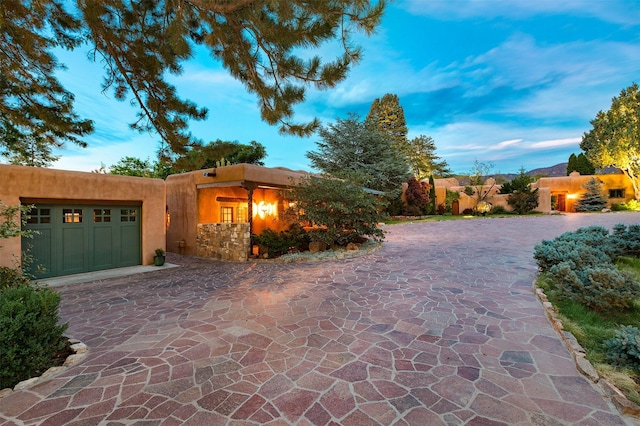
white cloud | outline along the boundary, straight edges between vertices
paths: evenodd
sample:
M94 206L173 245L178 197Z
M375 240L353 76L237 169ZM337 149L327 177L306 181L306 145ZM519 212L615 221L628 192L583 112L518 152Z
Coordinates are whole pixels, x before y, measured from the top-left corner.
M528 144L531 149L545 149L563 147L570 146L574 146L581 142L582 138L567 138L565 139L561 139L533 142Z
M504 17L515 19L525 19L540 15L569 14L585 17L591 17L610 22L622 24L638 24L639 14L637 4L633 1L565 0L561 1L555 0L493 0L489 1L471 0L443 1L406 0L400 5L414 15L431 16L446 20L464 19L473 17L490 18Z

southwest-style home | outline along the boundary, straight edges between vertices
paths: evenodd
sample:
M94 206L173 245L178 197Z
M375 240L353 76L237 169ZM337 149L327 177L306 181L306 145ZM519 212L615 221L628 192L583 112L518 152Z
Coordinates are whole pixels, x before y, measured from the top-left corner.
M11 238L0 241L0 266L14 267L21 262L24 251L28 249L34 260L28 267L39 278L58 276L136 265L151 265L157 247L173 252L221 260L246 261L250 255L252 234L260 234L264 229L283 230L289 225L282 216L289 203L281 196L281 191L307 177L309 173L281 168L266 168L246 163L168 176L166 180L6 165L0 165L0 201L5 205L32 205L26 229L34 232L33 238ZM572 212L575 202L585 190L581 187L593 176L581 176L575 173L570 176L540 179L533 185L539 189L540 204L537 210L546 213L552 212L551 196L556 197L556 211ZM602 181L610 203L626 201L634 198L633 186L624 174L594 176ZM443 203L447 190L460 193L456 214L476 205L477 194L468 196L455 179L439 179L435 182L437 203ZM498 186L489 181L480 189L488 202L506 207L506 195L497 194Z

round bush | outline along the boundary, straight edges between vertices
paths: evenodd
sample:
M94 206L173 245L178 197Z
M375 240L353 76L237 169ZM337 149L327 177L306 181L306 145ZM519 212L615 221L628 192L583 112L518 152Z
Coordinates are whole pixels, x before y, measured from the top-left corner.
M59 320L58 311L60 299L60 295L47 287L36 287L24 285L0 290L0 389L14 386L21 381L42 374L49 366L51 360L56 352L64 347L63 335L68 324L58 325Z
M615 365L632 368L640 372L640 330L632 326L622 326L616 333L616 337L605 341L604 345L607 350L607 358Z

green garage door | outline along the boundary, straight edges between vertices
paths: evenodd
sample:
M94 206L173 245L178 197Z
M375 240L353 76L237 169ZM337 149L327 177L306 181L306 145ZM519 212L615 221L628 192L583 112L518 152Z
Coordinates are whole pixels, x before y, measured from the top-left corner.
M141 264L141 243L140 206L119 206L51 205L38 205L31 210L26 229L36 231L32 238L22 238L23 249L28 247L32 262L26 262L31 273L38 278L43 278L137 265Z

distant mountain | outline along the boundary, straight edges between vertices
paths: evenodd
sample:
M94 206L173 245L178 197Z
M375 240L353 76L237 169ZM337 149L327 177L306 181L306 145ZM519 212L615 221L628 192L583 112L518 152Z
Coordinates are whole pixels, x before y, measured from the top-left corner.
M537 176L544 177L560 177L567 176L566 172L568 164L569 163L566 162L560 163L553 166L534 169L526 172L526 174L533 177ZM484 177L485 181L489 177L500 178L496 181L510 181L518 175L514 173L499 173L491 176ZM619 169L612 167L607 167L609 168L595 170L597 174L609 174L622 173ZM460 185L469 185L469 177L467 176L457 175L456 177Z
M550 177L557 177L566 176L566 172L568 164L567 162L563 162L565 163L560 163L550 167L540 168L534 169L526 173L530 176L543 175Z
M566 176L566 171L568 163L560 163L550 167L539 168L531 170L526 172L526 174L533 177L534 176L557 177ZM508 173L504 174L498 174L494 177L500 177L506 181L510 181L518 175L513 173Z

